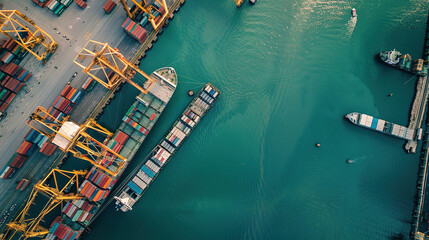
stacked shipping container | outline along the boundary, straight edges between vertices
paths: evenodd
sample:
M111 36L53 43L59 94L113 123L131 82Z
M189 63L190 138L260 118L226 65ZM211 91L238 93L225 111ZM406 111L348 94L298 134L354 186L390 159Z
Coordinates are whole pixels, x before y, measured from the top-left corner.
M0 112L4 112L8 107L17 94L22 88L27 80L32 76L30 72L20 67L19 64L21 61L24 54L21 50L22 48L15 42L10 37L7 41L3 40L0 44L0 85Z
M67 203L62 210L63 213L69 217L72 221L85 222L90 220L97 209L97 207L93 205L89 202L88 201L83 199L78 199L80 200L74 200L70 202Z
M88 6L87 5L86 1L82 0L75 0L76 4L80 6L80 7L84 9Z
M49 114L50 114L57 119L60 119L71 113L71 111L74 107L79 101L82 95L82 92L68 85L67 85L48 110Z
M103 9L104 9L106 13L110 13L114 8L116 5L116 3L111 0L107 0L107 1L103 7Z
M50 227L49 232L44 239L49 240L55 240L59 239L66 240L71 240L78 239L82 232L83 231L76 231L71 228L63 223L61 217L57 217L51 225L51 229Z
M47 137L41 134L32 128L27 134L24 141L10 160L7 166L4 168L0 177L4 179L10 178L15 171L21 167L28 157L34 152L36 148L40 148L40 152L46 155L51 156L57 148L57 146L49 142ZM68 85L67 85L52 105L52 106L48 111L51 115L57 119L67 116L71 111L82 95L82 92Z
M122 28L124 28L125 32L141 43L143 43L147 37L148 35L146 30L138 24L130 19L131 18L127 18L127 20L122 24Z
M34 3L43 8L45 7L47 8L53 13L57 16L59 16L63 13L66 8L70 6L73 1L74 0L33 0Z

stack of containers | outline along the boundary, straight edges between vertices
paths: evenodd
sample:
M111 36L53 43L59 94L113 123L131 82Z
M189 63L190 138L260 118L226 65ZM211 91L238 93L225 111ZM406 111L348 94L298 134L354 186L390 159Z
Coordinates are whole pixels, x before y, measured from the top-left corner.
M17 151L11 158L8 163L8 167L9 167L8 171L12 171L9 169L13 169L15 170L21 168L22 166L30 155L34 152L37 147L42 147L47 142L48 138L40 133L33 129L32 129L25 135L24 140L21 144ZM6 174L2 176L5 179L11 176ZM6 169L6 167L3 171L3 173Z
M43 8L44 8L46 4L50 3L51 0L32 0L34 3Z
M107 1L103 7L103 9L104 9L106 13L110 13L116 5L116 3L111 0L107 0Z
M97 207L92 204L86 200L82 199L78 199L80 200L74 200L70 202L69 202L63 207L62 212L69 217L72 221L77 222L75 221L82 222L89 221L97 210Z
M81 8L85 9L87 6L86 2L82 0L75 0L76 4L78 4Z
M15 171L15 169L11 167L7 166L3 169L3 170L0 175L0 178L5 179L7 179L11 177Z
M24 140L16 152L20 154L28 157L29 156L32 154L37 145L33 144L30 142Z
M17 169L21 167L28 157L28 156L23 155L18 153L15 153L11 158L9 162L9 166L13 168Z
M96 185L103 189L111 189L115 183L117 181L113 179L110 176L95 168L94 168L87 174L86 179L87 179Z
M10 39L3 41L0 43L1 47L0 48L0 52L6 52L11 53L14 55L12 61L15 59L19 59L18 60L22 59L23 55L24 55L25 51L21 51L22 49L22 47L18 45L16 41L15 42L12 38L8 38Z
M118 130L111 140L109 142L107 145L110 149L117 153L119 153L123 146L127 141L129 137L128 135L123 132ZM101 164L106 167L111 166L115 161L116 157L115 157L110 154L106 154L105 158L102 160Z
M42 146L40 150L40 152L46 155L51 156L53 154L57 147L58 146L49 142L45 142Z
M68 85L67 85L48 110L48 113L57 119L62 119L60 118L64 117L70 113L73 108L79 101L81 96L82 96L82 92Z
M136 193L140 195L142 194L145 189L152 181L155 176L159 171L160 167L150 160L148 160L140 169L139 171L132 179L127 185L128 187Z
M18 65L22 58L24 52L21 52L21 47L15 42L10 37L7 41L3 40L0 44L0 62L1 60L0 67L0 112L4 112L8 107L18 92L25 86L25 82L31 77L31 73Z
M127 20L122 24L122 28L124 28L125 32L141 43L143 43L147 36L148 35L146 30L138 24L137 24L129 18L127 18Z
M164 148L159 148L156 152L156 153L152 158L152 160L158 164L159 166L163 166L166 161L170 156L172 152L173 152L175 148L165 141L162 141L164 142L160 145ZM167 151L168 149L170 151ZM166 148L167 150L165 150Z
M62 219L59 215L53 222L50 227L49 232L44 239L49 240L55 240L59 239L70 240L78 239L82 232L83 231L76 231L72 229L68 226L62 223Z
M127 123L135 129L145 135L147 135L149 132L149 130L148 130L137 123L127 116L124 116L122 120L123 121L126 123Z
M78 190L81 194L88 198L88 200L95 202L98 202L105 199L108 195L110 191L111 190L104 190L99 188L88 180L85 180L81 185Z
M181 143L186 136L186 134L184 133L175 126L171 131L167 134L166 139L172 144L176 147Z
M33 2L41 7L46 7L56 15L56 16L60 16L67 7L70 6L73 1L74 0L33 0Z

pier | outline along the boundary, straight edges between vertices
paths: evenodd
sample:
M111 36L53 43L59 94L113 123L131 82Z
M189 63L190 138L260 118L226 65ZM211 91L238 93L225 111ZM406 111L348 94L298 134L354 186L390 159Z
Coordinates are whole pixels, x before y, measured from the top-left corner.
M426 118L426 127L424 133L422 148L421 150L419 167L416 185L416 193L414 199L414 206L412 216L410 235L410 239L428 239L429 237L428 233L429 227L427 216L429 211L429 207L426 202L426 192L428 176L429 150L428 152L429 144L429 120ZM411 110L409 126L420 127L424 117L428 95L428 85L427 76L421 76L417 83L417 89L413 105ZM429 57L429 17L428 19L425 36L423 57L424 63L424 68L428 69L429 65L428 61ZM405 147L414 153L417 146L417 142L408 141Z

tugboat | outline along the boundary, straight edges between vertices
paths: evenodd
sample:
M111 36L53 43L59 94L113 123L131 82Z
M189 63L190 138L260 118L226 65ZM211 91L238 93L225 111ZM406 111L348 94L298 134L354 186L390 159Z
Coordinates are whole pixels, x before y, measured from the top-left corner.
M418 59L412 60L411 55L409 54L402 54L394 49L395 50L389 51L383 51L378 54L379 56L381 61L394 67L409 72L413 74L420 75L422 76L427 75L427 69L423 69L423 63L424 63L423 59Z
M352 8L351 12L351 16L354 18L355 17L357 17L356 10L355 8Z
M379 53L379 56L382 61L390 65L394 65L398 64L402 55L399 51L396 51L395 49L391 51L383 51Z

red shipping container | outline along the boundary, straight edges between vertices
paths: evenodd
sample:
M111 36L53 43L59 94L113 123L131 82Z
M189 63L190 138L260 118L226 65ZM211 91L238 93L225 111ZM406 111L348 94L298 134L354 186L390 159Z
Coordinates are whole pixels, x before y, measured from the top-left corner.
M127 140L128 139L128 135L127 135L121 131L120 131L115 138L115 141L123 145Z
M15 93L11 93L9 97L7 98L5 102L9 104L10 104L13 99L16 95Z
M13 168L9 168L8 170L3 177L3 179L6 179L11 177L15 171L15 169Z
M15 88L15 93L18 93L22 88L25 84L24 83L20 83L16 89Z
M6 110L9 104L7 103L3 103L0 107L0 111L3 112Z

